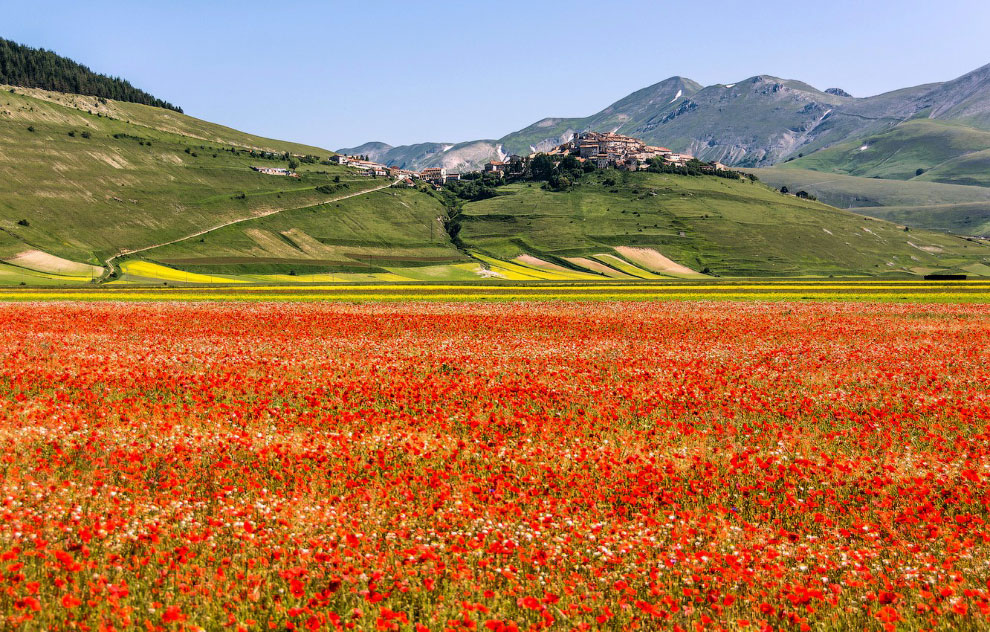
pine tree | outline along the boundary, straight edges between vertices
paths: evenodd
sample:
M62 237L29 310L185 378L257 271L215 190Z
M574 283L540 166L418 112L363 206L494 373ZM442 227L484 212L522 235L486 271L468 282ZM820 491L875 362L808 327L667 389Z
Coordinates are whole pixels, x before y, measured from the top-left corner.
M0 37L0 84L42 89L66 93L70 93L141 104L168 109L181 113L182 109L136 88L121 78L97 74L85 66L47 50L30 48Z

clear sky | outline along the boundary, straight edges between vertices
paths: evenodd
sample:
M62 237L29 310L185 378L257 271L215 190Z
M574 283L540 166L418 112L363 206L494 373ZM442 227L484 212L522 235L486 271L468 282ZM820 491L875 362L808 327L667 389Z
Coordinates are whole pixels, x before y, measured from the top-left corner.
M429 141L448 142L499 137L548 116L588 116L631 92L677 74L705 84L730 83L761 73L802 80L819 88L840 87L857 96L953 78L990 62L990 3L985 0L844 0L813 2L784 1L550 0L323 1L185 0L39 0L31 2L0 0L0 36L29 45L48 48L107 74L120 76L159 97L182 106L187 114L254 133L336 149L376 139L393 144Z

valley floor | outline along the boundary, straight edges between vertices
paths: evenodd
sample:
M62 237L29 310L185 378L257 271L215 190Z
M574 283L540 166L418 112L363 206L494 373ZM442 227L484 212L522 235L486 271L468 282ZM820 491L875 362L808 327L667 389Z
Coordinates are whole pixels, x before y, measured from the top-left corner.
M298 302L506 302L551 300L556 301L799 301L824 302L974 303L990 303L990 280L945 281L848 279L765 279L699 280L562 282L498 281L463 283L358 283L276 285L248 284L165 286L113 286L70 288L0 288L0 301L112 301L167 302L171 301Z

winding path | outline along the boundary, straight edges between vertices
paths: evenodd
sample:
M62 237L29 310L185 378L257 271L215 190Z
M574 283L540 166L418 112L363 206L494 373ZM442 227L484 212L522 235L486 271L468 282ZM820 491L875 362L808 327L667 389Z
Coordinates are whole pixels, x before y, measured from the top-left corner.
M201 236L220 229L241 223L266 217L289 211L334 203L342 200L367 194L388 188L395 184L396 180L389 180L384 184L379 186L330 199L314 205L309 205L302 207L284 208L267 211L257 215L233 220L169 241L129 250L123 250L105 261L106 270L103 276L103 281L117 272L116 260L122 257L174 244Z

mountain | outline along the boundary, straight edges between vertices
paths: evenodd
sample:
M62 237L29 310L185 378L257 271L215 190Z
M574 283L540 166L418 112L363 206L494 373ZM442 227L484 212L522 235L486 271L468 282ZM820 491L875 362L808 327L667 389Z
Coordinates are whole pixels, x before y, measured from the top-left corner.
M600 112L585 118L546 118L494 141L428 144L446 150L409 152L406 147L391 147L381 156L387 160L405 159L407 168L419 168L443 165L450 148L473 144L476 161L464 156L461 163L478 169L485 160L505 154L528 154L550 148L565 141L578 131L615 131L707 159L744 167L766 167L847 141L884 132L911 120L924 119L990 131L990 64L949 82L922 85L865 98L854 98L842 89L819 90L803 82L761 75L733 83L704 87L689 79L675 76L622 98Z
M371 142L355 147L338 149L337 153L348 155L366 155L373 161L405 169L420 170L427 167L444 167L453 172L479 170L484 163L493 160L499 160L507 156L498 141L480 140L463 143L422 143L396 147L378 142Z
M148 105L173 110L182 114L182 109L134 87L127 81L92 72L88 67L44 49L37 49L21 45L9 40L0 38L0 84L49 90Z
M756 171L765 181L794 190L803 188L829 203L872 216L894 220L916 227L935 228L986 237L990 236L990 201L985 187L990 187L990 65L954 80L905 90L855 102L843 110L815 142L774 168ZM812 172L836 175L823 177Z
M511 154L528 155L537 151L545 151L569 140L576 132L590 129L613 130L647 119L652 109L664 106L694 94L702 87L689 79L674 77L639 91L617 102L596 115L587 119L573 118L549 118L541 120L526 128L497 140L481 140L458 143L426 143L395 147L381 143L368 143L357 147L339 149L337 153L367 155L387 165L419 170L430 167L446 167L450 170L478 171L487 161L503 159Z
M974 231L967 234L990 236L981 217L990 212L981 191L930 186L924 183L982 187L990 185L990 64L951 81L920 85L860 99L837 87L822 91L806 83L761 74L739 82L705 87L689 79L673 77L625 97L600 112L585 118L546 118L497 140L390 147L377 155L381 161L414 169L435 166L477 171L485 162L513 154L525 155L551 149L585 130L616 131L682 152L744 168L770 169L760 176L780 186L800 185L830 204L845 205L879 217L884 215L875 209L896 206L898 219L912 226ZM928 203L906 205L895 184L877 186L875 179L916 182L911 190ZM833 179L790 178L810 170L847 176Z
M617 131L646 128L653 122L658 113L687 102L703 88L696 82L679 77L674 77L638 91L620 100L593 116L582 119L545 119L518 132L505 136L499 141L509 153L525 155L550 148L568 140L577 132L589 130L604 131Z
M368 156L369 160L384 163L387 159L388 152L393 149L393 146L380 142L369 142L356 147L338 149L336 153L342 154L348 156Z

